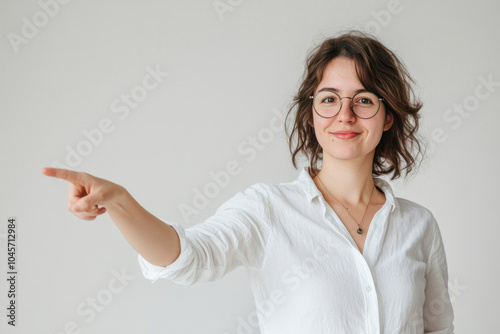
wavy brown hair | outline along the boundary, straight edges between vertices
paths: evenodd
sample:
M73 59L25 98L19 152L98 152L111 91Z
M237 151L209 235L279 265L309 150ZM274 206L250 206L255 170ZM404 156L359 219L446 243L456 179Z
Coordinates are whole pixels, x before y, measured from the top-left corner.
M422 145L417 138L417 133L419 126L419 111L422 107L422 103L416 99L411 85L414 81L409 74L405 66L395 53L390 50L373 36L359 31L350 31L337 37L327 39L312 50L308 56L302 82L285 119L285 128L294 167L297 168L297 154L302 153L309 159L311 174L316 175L319 171L318 164L323 158L322 148L317 141L313 126L312 102L310 98L322 79L325 68L336 57L342 56L352 59L355 63L357 75L364 88L384 99L386 112L393 115L394 121L390 129L383 132L381 139L375 150L372 171L373 176L393 173L391 180L399 178L403 169L407 176L416 164L417 156L422 154ZM288 118L294 116L293 129L289 134Z

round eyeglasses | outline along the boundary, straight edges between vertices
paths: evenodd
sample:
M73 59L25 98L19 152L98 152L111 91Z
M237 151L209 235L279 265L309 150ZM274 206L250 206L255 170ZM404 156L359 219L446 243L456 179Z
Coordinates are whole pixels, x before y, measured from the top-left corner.
M356 117L363 119L369 119L373 117L378 113L382 99L373 93L365 91L358 92L352 97L340 97L336 92L329 90L321 90L316 95L308 97L313 100L313 108L318 115L324 118L333 118L339 113L342 107L342 99L350 99L351 110Z

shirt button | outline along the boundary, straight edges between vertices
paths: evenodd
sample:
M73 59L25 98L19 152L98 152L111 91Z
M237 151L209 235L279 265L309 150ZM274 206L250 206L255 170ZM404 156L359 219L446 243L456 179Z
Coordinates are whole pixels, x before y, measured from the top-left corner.
M371 286L367 286L366 289L367 292L371 292L372 291L372 287Z

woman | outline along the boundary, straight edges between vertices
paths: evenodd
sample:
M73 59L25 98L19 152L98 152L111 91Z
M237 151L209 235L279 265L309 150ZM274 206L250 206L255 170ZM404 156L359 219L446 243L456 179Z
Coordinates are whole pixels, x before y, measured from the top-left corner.
M184 285L218 279L241 264L247 269L255 299L258 322L262 333L453 333L453 312L447 285L448 278L446 258L438 225L431 212L417 203L395 197L389 183L375 176L390 174L396 179L404 169L407 175L415 165L415 156L421 152L416 135L421 104L412 100L411 79L399 58L374 38L359 32L350 32L335 38L327 39L309 55L301 87L287 116L295 117L289 143L294 167L298 153L306 154L311 165L303 169L296 180L278 185L258 183L233 196L204 222L185 229L175 222L164 223L141 207L123 187L88 174L49 168L43 170L44 174L70 181L69 209L80 218L90 220L107 212L139 255L139 262L145 277L154 281L162 277Z

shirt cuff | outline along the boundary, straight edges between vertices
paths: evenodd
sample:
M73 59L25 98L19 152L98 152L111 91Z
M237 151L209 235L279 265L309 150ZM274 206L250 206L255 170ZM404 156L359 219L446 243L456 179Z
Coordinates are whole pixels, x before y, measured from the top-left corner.
M138 260L140 268L144 277L152 281L152 283L156 282L158 279L162 278L171 279L177 271L185 267L192 253L192 249L187 241L184 228L177 223L168 221L168 224L172 226L178 234L180 242L180 246L181 250L180 254L176 260L170 264L164 267L155 265L150 263L139 254L138 255Z

